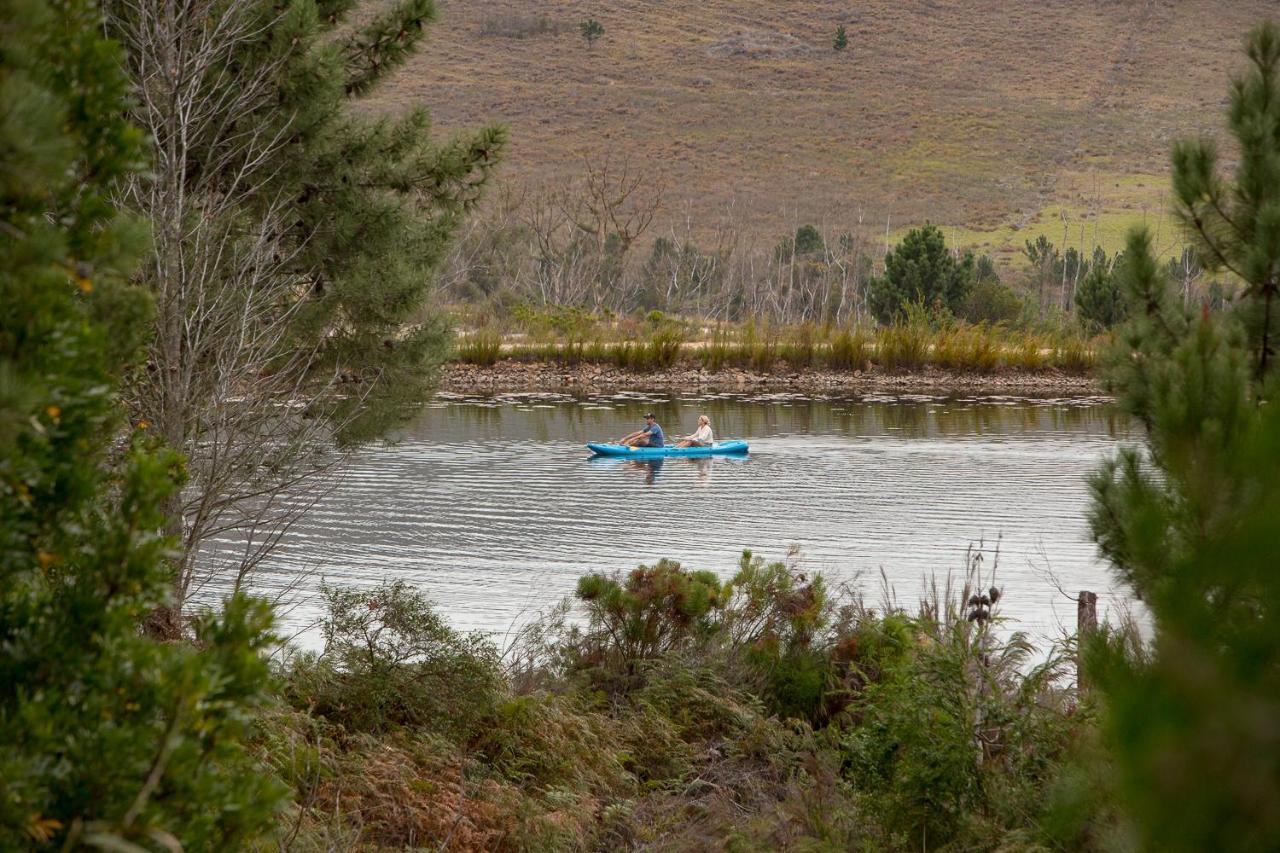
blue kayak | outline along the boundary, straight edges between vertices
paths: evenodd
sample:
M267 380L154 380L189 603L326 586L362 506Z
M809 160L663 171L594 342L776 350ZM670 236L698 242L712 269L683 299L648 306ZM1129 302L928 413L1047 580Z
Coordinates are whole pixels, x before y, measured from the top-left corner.
M672 446L657 448L644 447L636 448L614 443L602 444L588 442L587 447L596 455L633 458L684 457L693 457L726 454L744 454L749 451L746 441L736 440L714 443L708 447L691 447L679 448Z

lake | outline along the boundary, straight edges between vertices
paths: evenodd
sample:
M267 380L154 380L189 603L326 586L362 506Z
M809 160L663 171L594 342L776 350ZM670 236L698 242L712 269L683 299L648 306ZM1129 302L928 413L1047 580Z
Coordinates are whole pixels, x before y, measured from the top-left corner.
M275 593L293 587L297 605L286 617L288 627L299 630L315 619L314 592L322 578L332 584L373 585L384 579L405 579L431 596L454 626L501 634L572 592L577 578L587 571L625 570L666 557L729 577L744 547L773 560L795 548L804 566L862 590L872 603L884 600L886 585L904 605L916 601L928 576L964 575L967 549L981 549L984 567L1006 591L1003 615L1038 637L1055 636L1075 625L1074 593L1083 588L1100 593L1100 612L1122 608L1128 597L1115 586L1087 533L1087 476L1132 430L1104 400L1001 397L866 396L844 399L782 394L705 394L657 392L582 396L539 394L440 398L401 436L358 452L339 484L293 529L256 578L257 589ZM670 436L693 431L698 413L709 414L718 438L745 438L752 448L747 458L671 459L646 463L589 458L583 442L616 438L636 428L651 409Z

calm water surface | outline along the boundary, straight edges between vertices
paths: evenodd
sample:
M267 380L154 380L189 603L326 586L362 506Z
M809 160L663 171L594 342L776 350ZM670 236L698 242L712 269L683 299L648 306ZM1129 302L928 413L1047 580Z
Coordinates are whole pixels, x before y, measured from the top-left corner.
M744 547L774 559L796 546L805 565L862 588L872 601L882 600L884 576L903 604L916 600L928 575L963 574L966 549L982 545L988 571L999 548L998 581L1006 590L1005 616L1036 634L1053 636L1074 622L1074 605L1059 590L1093 589L1111 610L1125 603L1087 536L1085 476L1130 433L1126 421L1097 399L1039 400L1005 397L868 396L852 399L736 394L694 396L668 392L585 397L534 395L440 399L398 440L365 449L353 462L340 485L294 528L257 578L268 591L298 586L290 627L301 628L317 615L312 602L320 581L361 586L399 577L428 592L456 627L501 633L572 592L577 577L588 570L624 570L665 556L728 576ZM693 431L698 413L708 413L719 438L747 438L750 457L634 462L588 458L583 442L617 437L636 428L651 409L670 435Z

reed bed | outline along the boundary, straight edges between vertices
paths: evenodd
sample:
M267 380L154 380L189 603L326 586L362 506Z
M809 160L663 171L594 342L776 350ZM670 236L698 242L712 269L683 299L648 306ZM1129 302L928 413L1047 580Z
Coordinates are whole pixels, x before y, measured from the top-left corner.
M667 370L681 365L710 372L736 368L760 373L813 370L852 371L876 369L910 371L933 367L961 372L990 373L1002 370L1085 372L1092 370L1103 341L1069 334L1011 330L1004 327L955 323L939 329L915 320L882 327L821 327L811 324L783 328L749 323L736 327L720 326L697 335L676 324L664 323L650 330L629 328L624 336L609 337L606 332L595 328L590 335L575 333L540 340L503 343L501 336L487 328L460 338L455 357L463 363L490 367L502 358L562 365L599 364L640 372Z

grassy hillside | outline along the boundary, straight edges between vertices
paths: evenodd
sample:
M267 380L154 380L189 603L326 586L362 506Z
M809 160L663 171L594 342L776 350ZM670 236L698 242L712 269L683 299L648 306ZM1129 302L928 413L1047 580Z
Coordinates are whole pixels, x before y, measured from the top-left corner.
M1165 167L1173 138L1219 130L1226 77L1237 68L1246 29L1276 9L1272 0L807 0L746 3L737 0L585 2L581 0L467 2L443 0L429 48L379 93L377 109L395 110L422 101L444 130L496 119L510 125L513 141L504 177L519 183L564 180L578 171L583 158L627 158L666 187L663 227L688 220L705 231L729 218L740 233L773 237L805 221L891 233L927 219L946 227L947 236L1010 259L1026 239L1042 232L1060 244L1116 247L1126 226L1143 219L1160 229L1162 249L1176 238L1167 216ZM590 16L604 24L604 35L589 50L576 26ZM846 25L850 47L841 53L831 49L836 26Z

